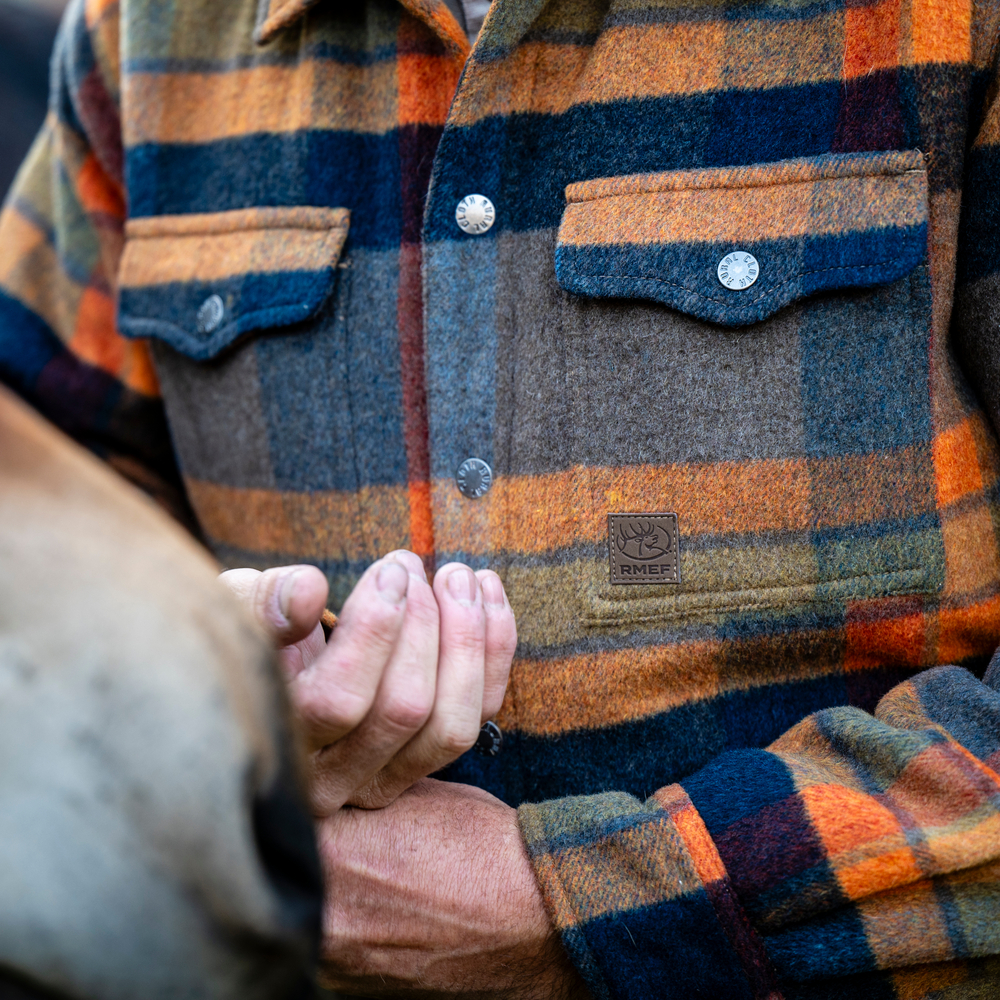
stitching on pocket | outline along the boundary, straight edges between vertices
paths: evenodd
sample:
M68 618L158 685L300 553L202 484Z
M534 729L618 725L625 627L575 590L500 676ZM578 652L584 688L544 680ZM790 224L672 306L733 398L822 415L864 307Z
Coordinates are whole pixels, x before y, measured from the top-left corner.
M626 274L615 275L590 273L581 271L584 276L595 278L619 279L620 278L660 283L683 289L702 299L722 305L739 307L740 303L750 305L758 303L777 293L783 286L811 274L823 273L836 270L863 271L881 267L893 261L883 260L867 265L844 265L798 272L755 298L745 298L738 301L715 298L698 291L690 286L655 277Z
M615 608L606 613L594 609L592 596L589 609L583 615L583 623L594 626L629 625L714 615L733 612L816 604L834 603L853 598L849 595L832 594L819 596L792 596L788 591L828 587L837 589L866 581L888 581L903 574L921 578L913 581L913 586L897 585L890 588L893 595L935 592L926 584L927 573L924 566L901 568L889 573L869 574L826 581L807 582L790 587L766 588L755 592L761 595L773 594L774 598L751 601L736 601L714 604L709 602L681 607L665 607L642 614L629 614L622 605L629 601L659 601L660 597L625 598L615 602ZM677 595L671 599L679 603L685 598L704 594L706 598L724 596L727 592L704 591ZM602 601L612 603L611 599L598 597Z
M803 179L776 180L767 182L758 182L751 180L740 183L718 183L694 184L682 186L638 186L633 190L624 190L598 194L588 197L567 198L567 204L581 205L614 198L672 192L721 190L741 190L755 188L806 186L860 177L901 177L913 174L923 174L924 170L915 167L899 171L878 171L849 173ZM578 182L583 185L598 182Z
M857 154L842 163L843 169L824 171L820 168L811 173L784 168L784 178L780 169L774 178L758 180L755 176L781 163L760 163L731 167L709 168L681 171L663 171L650 174L626 175L636 179L634 188L624 183L627 178L595 178L566 185L565 194L567 204L582 204L607 198L678 191L737 190L754 187L777 187L819 183L855 177L901 177L910 174L925 174L926 170L921 150L874 154L874 160L890 158L909 159L920 157L922 165L897 170L885 169L863 170L863 164L872 161L873 154ZM667 184L638 183L639 178L664 178L674 174L705 177L704 181L675 186ZM589 187L616 180L622 183L620 191L613 188L594 195L571 196L569 192L585 191ZM737 174L742 175L731 182L713 183L711 178ZM808 168L816 158L801 158L793 162L798 166Z
M194 213L187 215L152 216L129 219L126 223L126 238L130 240L156 239L169 236L178 237L228 233L240 231L261 231L289 229L323 231L349 228L350 209L306 206L283 207L285 208L266 207L242 209L216 213Z

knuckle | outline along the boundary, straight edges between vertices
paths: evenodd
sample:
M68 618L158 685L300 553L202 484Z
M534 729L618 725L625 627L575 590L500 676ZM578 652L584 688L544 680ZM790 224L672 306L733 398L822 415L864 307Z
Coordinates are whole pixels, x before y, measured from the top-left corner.
M371 704L364 695L357 692L345 691L317 691L313 690L296 699L296 707L302 719L310 728L321 731L344 732L357 728L368 713Z
M395 642L399 632L402 620L402 612L384 601L376 600L367 604L351 617L349 624L356 646L361 650L367 650L372 648L385 649Z
M380 714L386 723L394 729L409 733L417 731L426 721L430 715L432 706L429 699L421 696L421 692L399 692L387 698Z
M444 726L438 738L438 745L443 753L451 759L464 753L474 745L479 733L479 727L478 722L471 723L467 720L454 720Z
M344 693L335 700L331 699L328 717L341 729L352 730L358 727L365 718L370 708L370 703L368 699L358 694L352 693Z
M408 595L409 599L407 613L416 624L423 629L436 630L439 626L440 617L437 603L429 586L425 584L421 587L414 586Z
M442 642L446 644L451 651L468 655L481 655L485 649L486 639L484 621L464 616L460 620L450 622L447 628L442 629Z
M402 789L392 782L387 782L381 772L364 785L352 792L346 800L346 804L365 809L380 809L392 803L399 795Z

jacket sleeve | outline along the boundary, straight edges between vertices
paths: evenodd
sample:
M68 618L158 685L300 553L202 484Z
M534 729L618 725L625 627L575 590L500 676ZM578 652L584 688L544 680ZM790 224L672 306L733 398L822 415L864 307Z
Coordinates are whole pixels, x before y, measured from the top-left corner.
M922 998L956 982L985 977L1000 983L1000 917L1000 752L1000 656L982 682L961 667L935 667L892 689L871 716L854 707L831 708L808 717L766 749L729 752L680 783L657 790L645 803L621 792L522 805L521 827L551 914L594 997L825 999Z
M735 1000L882 1000L1000 996L1000 715L1000 652L982 682L959 666L930 669L887 693L872 716L852 707L833 708L808 717L767 748L726 753L680 783L662 788L644 802L619 792L521 806L522 831L552 917L594 997ZM955 336L996 428L1000 425L1000 103L996 74L978 86L985 108L970 155L964 193Z
M117 333L115 321L115 285L124 227L123 156L118 107L118 5L73 1L66 12L53 55L49 109L45 123L15 181L0 217L0 379L29 401L50 420L129 477L185 521L188 515L148 348L144 342L126 340Z

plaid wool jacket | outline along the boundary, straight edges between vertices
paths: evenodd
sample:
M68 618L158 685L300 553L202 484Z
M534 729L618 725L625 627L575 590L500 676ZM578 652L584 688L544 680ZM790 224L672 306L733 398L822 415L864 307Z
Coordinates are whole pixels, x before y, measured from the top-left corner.
M448 773L520 805L523 834L553 919L595 998L915 999L1000 996L1000 670L982 672L1000 637L1000 188L998 0L496 0L474 50L442 0L73 0L56 50L50 116L8 201L0 226L0 372L42 411L148 489L190 504L199 532L227 566L314 562L328 573L336 607L368 564L393 547L499 569L518 618L520 643L500 721L507 741L497 757L463 756ZM455 221L458 202L473 193L494 204L493 226L466 233ZM455 471L472 456L492 467L491 487L473 500L458 490ZM743 284L719 266L735 252L755 258ZM618 574L657 564L638 584L611 584L609 553ZM609 541L609 514L635 516Z

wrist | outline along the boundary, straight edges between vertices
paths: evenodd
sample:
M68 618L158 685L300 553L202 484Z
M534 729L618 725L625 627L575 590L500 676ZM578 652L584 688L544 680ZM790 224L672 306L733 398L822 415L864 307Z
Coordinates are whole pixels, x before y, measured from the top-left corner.
M521 835L516 811L481 789L424 778L383 810L342 809L320 823L320 851L328 884L322 969L324 984L350 994L390 997L405 995L526 1000L586 1000L588 994L551 921Z

